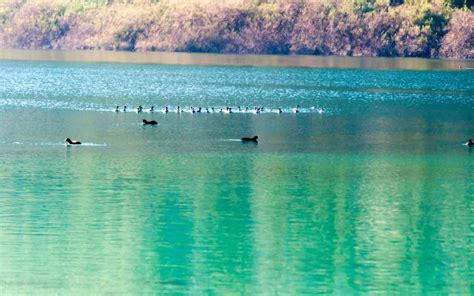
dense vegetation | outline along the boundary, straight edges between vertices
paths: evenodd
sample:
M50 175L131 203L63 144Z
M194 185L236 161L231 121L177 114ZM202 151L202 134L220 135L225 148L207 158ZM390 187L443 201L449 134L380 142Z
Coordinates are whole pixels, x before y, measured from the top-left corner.
M108 0L0 0L0 47L43 49L93 49L147 51L189 51L193 52L303 54L364 56L389 56L474 58L474 27L473 0L253 0L132 0L126 1Z

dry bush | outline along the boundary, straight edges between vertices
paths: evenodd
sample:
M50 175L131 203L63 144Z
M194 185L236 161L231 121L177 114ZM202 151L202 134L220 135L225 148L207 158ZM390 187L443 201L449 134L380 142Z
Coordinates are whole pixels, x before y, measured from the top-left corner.
M472 59L474 58L474 16L472 11L456 11L453 15L448 26L448 33L444 37L442 41L441 53L441 57L462 59L463 58Z
M165 9L150 22L148 24L144 30L137 43L137 50L157 50L180 51L213 52L220 52L231 51L226 49L232 41L232 30L238 27L240 22L245 22L247 12L236 9L219 6L206 7L201 5L189 5L187 6L172 6Z
M147 23L150 22L153 16L153 6L143 7L138 10L134 6L125 4L115 4L108 7L97 9L88 10L80 14L76 14L71 23L73 23L72 27L65 39L65 47L73 49L95 49L118 50L135 50L135 46L140 34L142 33Z
M325 4L317 4L315 5L307 5L296 23L293 33L291 50L298 53L330 55L373 56L412 56L433 57L437 56L440 46L440 41L445 32L446 16L444 11L435 6L428 6L420 10L418 7L405 5L394 7L390 7L386 5L379 5L369 12L357 11L349 11Z
M26 3L23 5L19 2L12 3L10 7L12 11L9 15L9 19L5 21L2 27L2 37L3 41L8 47L25 48L36 48L45 49L60 48L62 43L62 39L69 30L70 27L68 18L65 14L65 7L52 2L41 1L37 3Z
M252 18L248 21L246 26L241 27L235 41L237 52L242 53L260 53L289 54L291 45L291 39L296 20L299 16L302 6L298 3L286 1L281 1L277 4L267 4L259 6L256 12L252 14Z

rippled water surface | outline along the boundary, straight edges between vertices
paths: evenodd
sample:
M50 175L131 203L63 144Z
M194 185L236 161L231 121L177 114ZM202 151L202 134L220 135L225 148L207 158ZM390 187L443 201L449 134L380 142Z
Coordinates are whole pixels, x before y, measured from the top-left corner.
M470 70L438 70L391 70L323 68L261 67L62 62L58 61L4 61L0 61L0 290L1 294L102 293L153 294L171 293L200 294L349 294L375 292L409 294L472 294L474 246L474 149L461 144L474 135L474 72ZM161 109L168 105L171 112L137 113L132 111L139 105ZM178 104L183 109L214 107L215 113L174 112ZM82 140L83 146L67 147L62 144L65 137ZM259 135L259 143L240 143L239 137ZM157 126L141 126L143 119L159 121ZM116 105L129 107L130 112L112 112ZM253 108L264 106L264 113L252 114ZM233 113L217 112L228 106L233 108ZM291 112L299 104L299 113Z

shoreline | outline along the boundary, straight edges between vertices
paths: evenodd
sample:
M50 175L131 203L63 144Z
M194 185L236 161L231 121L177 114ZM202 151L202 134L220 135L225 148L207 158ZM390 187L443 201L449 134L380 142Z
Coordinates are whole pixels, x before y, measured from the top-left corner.
M474 69L474 60L462 60L426 58L388 57L368 57L299 55L248 54L195 53L186 52L152 51L137 52L129 51L89 50L42 50L20 49L0 49L0 60L7 61L40 61L63 62L104 63L143 64L176 65L219 66L284 68L317 68L391 70L455 70L462 71Z

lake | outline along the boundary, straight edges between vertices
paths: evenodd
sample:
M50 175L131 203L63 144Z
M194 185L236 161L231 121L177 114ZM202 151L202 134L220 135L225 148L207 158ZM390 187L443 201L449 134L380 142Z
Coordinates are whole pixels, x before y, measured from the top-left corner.
M463 145L474 133L474 70L474 62L412 59L211 55L197 54L33 51L1 50L0 55L0 291L4 294L235 294L356 294L360 293L441 294L472 294L474 235L474 149ZM83 141L83 145L66 147L63 142L66 137ZM240 137L259 136L259 144L239 142ZM142 119L157 120L158 126L142 126ZM135 113L140 104L146 110L153 105L156 112ZM121 111L126 104L129 112L112 112L117 105ZM263 111L254 115L255 107L264 107ZM170 113L161 112L168 105Z

